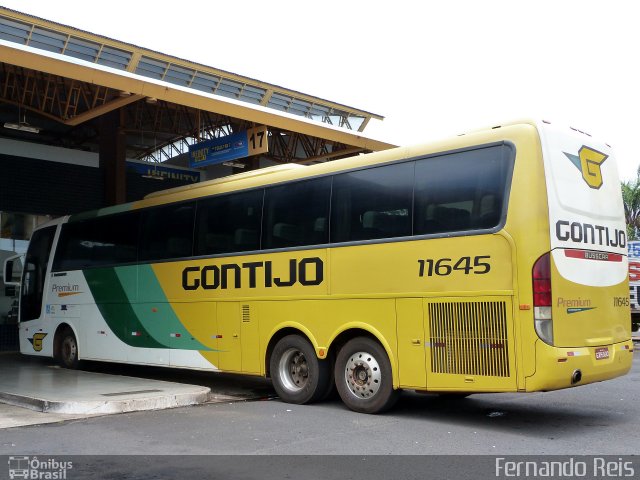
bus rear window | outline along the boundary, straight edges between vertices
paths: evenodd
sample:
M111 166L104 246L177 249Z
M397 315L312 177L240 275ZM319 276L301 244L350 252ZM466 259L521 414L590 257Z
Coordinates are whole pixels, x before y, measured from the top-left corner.
M415 202L414 235L419 235L493 228L501 223L511 166L511 149L505 145L499 145L423 159L416 162L415 181Z
M336 242L354 241L411 236L412 197L414 166L413 162L400 163L340 174L334 176L332 208L331 241Z

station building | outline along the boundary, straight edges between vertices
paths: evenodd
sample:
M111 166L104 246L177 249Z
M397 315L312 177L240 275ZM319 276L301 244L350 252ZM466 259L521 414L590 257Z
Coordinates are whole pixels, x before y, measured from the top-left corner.
M383 116L113 39L8 9L0 6L0 263L15 252L24 254L33 228L51 218L141 199L151 192L283 163L315 164L395 146L369 137L363 133L370 121L383 121ZM0 350L17 348L17 309L16 291L0 282Z

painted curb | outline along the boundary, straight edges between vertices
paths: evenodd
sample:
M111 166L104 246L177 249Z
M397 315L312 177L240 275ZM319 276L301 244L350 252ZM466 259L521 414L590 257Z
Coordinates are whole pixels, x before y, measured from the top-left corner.
M208 401L210 393L209 387L197 387L189 392L176 394L168 392L163 392L156 395L140 395L118 400L60 401L55 401L13 394L5 392L0 392L0 401L8 404L46 413L77 414L111 414L164 409L202 404Z

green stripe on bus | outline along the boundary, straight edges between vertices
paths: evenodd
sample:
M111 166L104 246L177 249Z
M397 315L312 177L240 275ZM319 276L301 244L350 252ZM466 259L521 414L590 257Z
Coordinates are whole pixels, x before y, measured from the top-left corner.
M181 322L168 300L151 266L147 265L138 265L138 284L144 287L144 296L145 302L135 303L133 307L142 324L152 337L170 348L192 350L212 350L194 338ZM153 299L152 302L146 299Z
M167 348L164 344L158 342L146 331L132 307L126 292L114 268L96 268L84 270L83 273L98 308L109 327L118 338L128 345L136 347L153 348Z

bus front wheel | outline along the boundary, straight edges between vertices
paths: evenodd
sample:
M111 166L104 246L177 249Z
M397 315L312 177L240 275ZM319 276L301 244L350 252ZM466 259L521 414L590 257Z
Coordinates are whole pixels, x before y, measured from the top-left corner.
M73 369L77 369L79 365L78 350L78 346L76 338L72 330L68 328L62 332L58 352L58 363L64 368Z
M279 397L287 403L302 404L311 403L322 399L330 388L331 376L330 368L327 361L319 360L312 345L305 339L298 335L288 335L279 340L275 346L270 359L270 373L274 388Z
M335 366L335 379L338 392L343 402L351 409L358 412L373 414L382 412L392 407L398 398L399 391L393 389L391 364L385 350L378 342L366 337L357 337L346 343L338 353Z

